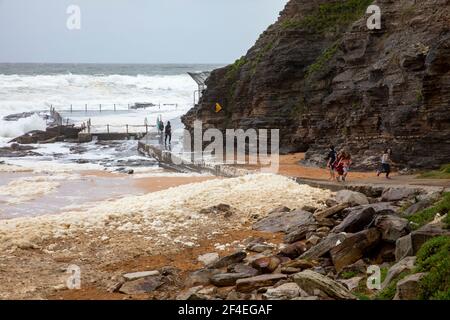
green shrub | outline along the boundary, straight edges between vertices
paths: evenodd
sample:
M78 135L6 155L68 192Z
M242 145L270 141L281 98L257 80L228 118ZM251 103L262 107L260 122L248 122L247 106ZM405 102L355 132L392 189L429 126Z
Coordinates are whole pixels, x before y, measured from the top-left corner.
M417 263L416 272L424 272L426 274L420 283L421 290L420 295L421 299L428 300L450 300L450 236L442 236L430 240L422 246L417 255Z
M347 0L345 1L338 1L330 3L326 3L319 5L317 9L313 10L313 12L300 20L294 19L287 20L282 23L282 28L287 29L292 29L303 28L315 33L322 33L330 31L334 31L342 27L344 27L355 21L362 16L367 8L374 0Z
M226 76L228 80L232 80L236 78L238 75L241 69L247 62L246 58L245 57L241 57L241 58L236 60L232 65L230 65L228 70Z
M448 193L444 193L442 199L436 203L432 206L428 208L418 212L413 215L409 216L408 219L412 223L412 227L415 229L419 228L432 221L438 213L442 215L448 214L450 211L450 192L446 192ZM448 215L445 220L446 220L448 226L449 220Z
M440 170L435 170L423 173L419 176L419 178L424 179L450 179L450 164L446 164L441 167Z
M314 63L309 66L306 72L306 78L309 78L315 73L322 70L327 62L336 54L338 47L338 43L334 43L332 46L327 49L318 57Z

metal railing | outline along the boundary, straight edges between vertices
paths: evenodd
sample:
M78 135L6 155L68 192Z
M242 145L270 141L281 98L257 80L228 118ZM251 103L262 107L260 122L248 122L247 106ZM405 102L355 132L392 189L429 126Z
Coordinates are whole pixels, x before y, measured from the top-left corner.
M82 112L86 113L93 112L120 112L134 110L145 110L149 108L157 108L160 110L162 106L173 106L178 107L178 103L160 103L156 104L150 103L137 103L133 104L95 104L73 105L75 104L57 106L51 105L50 108L58 112L63 113L78 113Z

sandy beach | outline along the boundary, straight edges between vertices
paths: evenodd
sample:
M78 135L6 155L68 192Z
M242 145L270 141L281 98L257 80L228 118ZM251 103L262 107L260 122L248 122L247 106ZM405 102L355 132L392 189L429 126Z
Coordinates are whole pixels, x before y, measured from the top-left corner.
M37 176L46 184L56 180L58 184L41 192L53 197L72 178L80 189L94 181L112 184L128 192L112 197L98 197L94 202L86 198L84 203L67 207L63 211L33 216L18 216L0 220L0 238L1 248L0 279L2 286L0 297L5 299L18 298L36 299L59 298L94 298L123 299L124 295L108 294L107 290L122 273L166 265L180 268L184 272L193 271L197 265L196 256L209 250L221 250L224 254L242 247L242 241L252 236L262 237L276 244L280 242L276 235L253 232L250 227L252 222L264 216L277 206L286 205L296 209L306 205L322 206L325 199L330 196L330 192L299 185L290 179L277 175L257 174L239 178L223 179L210 176L191 176L180 174L159 174L155 177L133 178L127 175L113 174L102 172L85 172L63 176L49 174ZM83 290L79 291L65 291L65 268L74 263L82 269ZM223 203L230 205L232 212L231 217L202 214L201 210ZM35 201L29 198L18 201L14 206L19 206ZM25 179L22 173L15 173L21 176L17 179Z

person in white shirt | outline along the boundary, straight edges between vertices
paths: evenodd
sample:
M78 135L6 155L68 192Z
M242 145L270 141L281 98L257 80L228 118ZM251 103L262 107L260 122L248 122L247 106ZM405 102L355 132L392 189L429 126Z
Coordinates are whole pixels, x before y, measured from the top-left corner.
M383 173L385 173L387 179L390 179L391 167L391 162L392 164L391 158L392 150L390 149L386 149L383 154L381 158L381 170L378 170L377 172L377 176L379 176Z

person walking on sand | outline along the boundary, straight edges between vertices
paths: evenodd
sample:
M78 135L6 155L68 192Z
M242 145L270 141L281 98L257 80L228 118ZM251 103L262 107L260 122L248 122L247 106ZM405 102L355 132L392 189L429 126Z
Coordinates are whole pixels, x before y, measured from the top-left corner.
M338 164L336 168L337 168L339 175L338 181L345 182L349 173L351 165L352 165L352 161L350 153L343 151L340 159Z
M386 175L386 179L390 179L391 167L392 159L391 161L392 150L390 149L386 149L383 154L381 158L381 170L378 170L377 173L378 178L382 173L385 173Z
M345 151L345 155L343 161L343 167L344 171L343 180L345 182L349 173L351 165L352 165L352 161L350 153L346 152Z
M330 177L329 179L330 181L334 181L335 179L335 167L337 159L337 153L334 146L330 146L330 150L327 156L326 160L328 160L327 164L327 168L328 168L330 173Z
M336 181L341 182L344 174L344 169L343 162L341 161L343 158L343 153L342 151L338 153L335 163L333 165L335 172L339 175L336 177Z
M171 144L172 133L171 124L169 120L167 124L165 127L165 143L167 146L167 139L169 139L169 144Z

